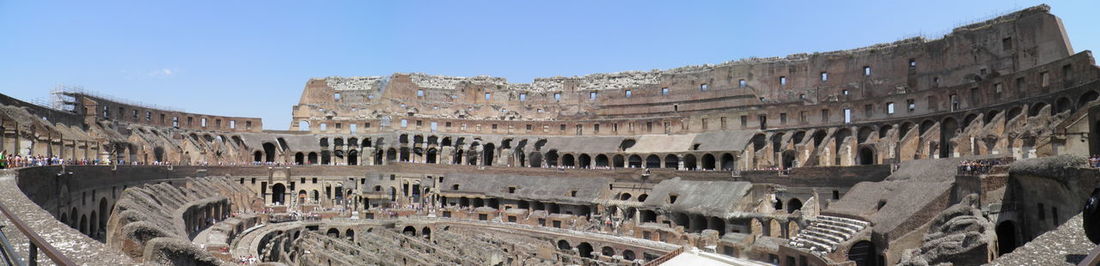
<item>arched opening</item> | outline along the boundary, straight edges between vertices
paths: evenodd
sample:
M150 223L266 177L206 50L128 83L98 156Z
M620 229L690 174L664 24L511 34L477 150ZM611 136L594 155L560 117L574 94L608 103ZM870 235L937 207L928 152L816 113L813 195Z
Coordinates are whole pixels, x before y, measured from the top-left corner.
M854 262L858 266L875 266L879 265L874 244L872 242L864 240L865 241L860 241L851 246L848 253L848 259Z
M319 163L318 162L318 154L315 152L309 152L307 156L307 163L311 165Z
M639 217L641 222L645 223L646 222L656 222L657 215L655 211L651 210L642 210Z
M593 258L592 254L593 250L593 249L592 245L586 242L583 242L577 246L577 249L580 256L586 258Z
M93 238L97 238L96 236L97 232L97 228L96 223L97 219L97 215L96 211L92 211L90 215L89 226L87 234Z
M298 165L303 165L305 162L305 155L301 152L297 152L295 155L295 164Z
M100 199L99 206L99 212L98 227L98 231L105 232L109 216L109 212L111 211L108 207L107 199L105 197Z
M628 167L633 168L641 168L643 163L641 157L638 155L631 155L628 159Z
M673 216L673 221L675 225L682 226L687 230L688 229L690 225L689 221L689 217L687 214L683 213L674 213Z
M784 203L783 202L781 199L776 199L776 201L773 206L775 210L783 210Z
M628 200L632 198L632 195L629 193L622 193L619 198L619 199L624 201Z
M691 231L694 232L700 232L706 229L707 229L707 227L708 219L704 216L700 214L694 214L691 218Z
M610 257L615 255L615 252L613 248L609 246L606 246L601 249L601 253L603 256Z
M734 168L735 162L734 164L734 159L733 155L729 153L726 153L722 155L721 160L721 167L723 171L732 171Z
M1043 108L1046 107L1046 104L1042 102L1039 102L1032 104L1030 108L1029 109L1028 116L1031 117L1039 115L1042 111Z
M424 238L430 238L431 234L431 229L428 227L423 227L421 231L421 236Z
M488 143L483 146L483 165L488 166L494 165L493 164L493 163L495 159L494 155L495 149L495 145L492 143Z
M569 242L565 240L559 240L557 243L559 250L571 250L572 248Z
M87 220L87 216L85 215L81 215L79 222L79 231L85 234L89 234Z
M1064 97L1060 97L1055 103L1055 107L1054 114L1058 114L1069 111L1072 111L1073 106L1071 102L1068 98Z
M612 158L612 167L617 167L615 168L622 167L627 167L624 165L625 161L624 156L622 155L614 155Z
M331 164L331 152L326 150L321 152L321 161L320 163L324 165L328 165Z
M606 155L600 154L598 155L597 155L595 159L595 163L596 167L604 168L609 167L608 157Z
M1093 101L1097 100L1100 96L1096 91L1088 91L1080 96L1078 99L1078 105L1077 103L1078 108L1080 108L1086 106Z
M875 155L873 149L869 147L864 146L859 149L858 160L860 165L871 165L875 164Z
M661 167L661 163L660 158L656 155L650 155L646 157L645 163L645 167L648 168L659 168Z
M783 169L790 169L795 167L796 153L794 150L787 150L783 152L782 151L781 157L782 161L781 161Z
M438 152L435 148L431 148L427 150L425 162L431 164L436 164L438 160Z
M340 237L340 233L338 229L334 228L331 228L326 231L326 236L327 236L331 238L338 238Z
M265 161L268 162L273 162L275 161L276 153L275 155L276 150L275 145L272 143L268 142L263 144L263 147L265 155Z
M701 161L702 163L702 168L705 170L714 170L715 166L716 160L714 156L710 154L704 154Z
M345 238L350 241L354 241L354 236L355 232L351 229L350 228L345 230Z
M531 167L536 167L534 168L542 167L543 163L543 159L541 154L537 152L531 152L528 157L529 163Z
M158 146L154 148L154 155L155 161L160 162L164 162L165 160L164 156L165 152L163 147Z
M350 165L358 165L358 159L359 155L357 150L352 150L348 152L347 164Z
M578 163L577 161L578 168L590 168L591 160L591 159L590 155L586 154L582 154L578 156Z
M1014 249L1018 247L1018 242L1016 239L1016 227L1014 221L1006 221L999 223L996 227L996 231L998 242L998 257L1005 254L1010 253L1015 250Z
M636 258L636 253L631 250L624 250L622 254L624 260L631 261L635 260Z
M688 154L684 156L684 168L687 170L695 170L697 167L697 160L695 156L691 154Z
M260 151L255 151L253 154L253 161L256 162L262 162L263 160L263 153Z
M858 129L857 136L857 142L860 143L865 143L869 138L875 131L872 127L868 126L863 126Z
M562 159L561 165L567 167L573 167L575 166L575 162L574 157L572 154L565 154L566 155L563 155L561 161Z
M953 141L957 133L958 127L957 121L953 118L945 118L941 125L940 153L940 158L949 158L954 156L954 151L955 145Z
M399 161L402 162L409 162L410 160L410 149L407 147L401 147L400 150L399 157Z
M803 205L802 204L801 200L797 198L793 198L788 201L787 207L788 209L788 213L793 213L796 211L801 209Z
M280 204L280 205L284 203L284 194L286 190L286 186L281 183L277 183L272 186L272 189L271 202L276 204Z
M407 226L403 228L402 232L404 235L411 236L415 237L417 234L417 230L412 226Z
M710 217L709 220L707 228L718 232L719 236L723 236L726 232L725 230L726 226L725 222L720 218L718 217Z

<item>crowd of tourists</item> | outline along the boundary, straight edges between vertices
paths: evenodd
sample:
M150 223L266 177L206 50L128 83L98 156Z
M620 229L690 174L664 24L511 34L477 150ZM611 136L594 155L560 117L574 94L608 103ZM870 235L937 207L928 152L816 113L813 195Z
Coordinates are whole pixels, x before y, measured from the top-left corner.
M988 174L995 166L1008 164L1012 162L1011 158L1000 158L998 159L965 160L961 162L957 170L959 175L975 175Z
M1088 158L1088 160L1089 166L1095 168L1100 168L1100 155L1095 154Z
M5 151L0 151L0 169L39 166L62 165L106 165L110 163L107 161L102 161L97 159L91 160L84 159L80 160L66 160L66 159L54 156L36 156L10 155Z

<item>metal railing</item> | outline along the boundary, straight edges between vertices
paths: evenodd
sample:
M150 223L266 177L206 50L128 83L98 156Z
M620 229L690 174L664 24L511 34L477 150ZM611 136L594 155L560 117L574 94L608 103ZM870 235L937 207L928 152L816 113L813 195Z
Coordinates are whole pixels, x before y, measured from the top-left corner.
M17 229L26 237L29 243L29 252L27 260L20 259L14 251L10 242L4 234L0 231L0 241L3 247L0 251L4 257L4 262L8 265L17 265L22 266L26 265L33 266L39 265L37 260L39 249L56 264L65 266L78 265L72 261L51 245L47 241L37 234L22 220L9 211L6 206L0 203L0 211L11 223Z

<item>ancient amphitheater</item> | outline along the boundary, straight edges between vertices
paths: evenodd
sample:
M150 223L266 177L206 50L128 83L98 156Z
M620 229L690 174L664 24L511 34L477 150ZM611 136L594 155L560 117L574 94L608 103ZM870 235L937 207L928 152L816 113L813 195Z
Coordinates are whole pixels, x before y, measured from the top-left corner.
M1080 211L1100 177L1089 154L1100 154L1100 72L1090 51L1074 52L1060 20L1045 6L1037 6L952 30L940 39L915 38L850 50L752 59L664 70L540 78L530 83L512 83L497 77L446 77L418 73L308 79L288 130L263 130L262 119L189 113L152 107L75 90L56 92L60 105L43 106L0 95L0 143L9 169L0 170L3 258L12 264L109 265L132 264L223 265L246 263L273 265L877 265L983 264L1038 265L1092 263L1095 245L1084 238Z

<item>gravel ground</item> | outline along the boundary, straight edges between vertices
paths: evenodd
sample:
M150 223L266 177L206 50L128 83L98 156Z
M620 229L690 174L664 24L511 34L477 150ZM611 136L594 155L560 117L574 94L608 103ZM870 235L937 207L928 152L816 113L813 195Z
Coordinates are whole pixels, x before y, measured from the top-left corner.
M1013 252L994 260L990 265L1075 265L1086 257L1092 249L1098 246L1088 240L1084 232L1082 215L1078 214L1056 229L1043 234Z
M49 243L74 262L81 265L130 265L137 264L128 257L114 250L109 249L103 244L85 236L79 232L58 221L51 215L30 200L19 190L15 181L14 174L11 170L0 170L0 200L5 206ZM3 232L15 247L17 253L24 257L28 254L29 242L25 236L4 216L0 214L0 225L4 225ZM40 265L54 265L43 252L39 252L38 261Z

